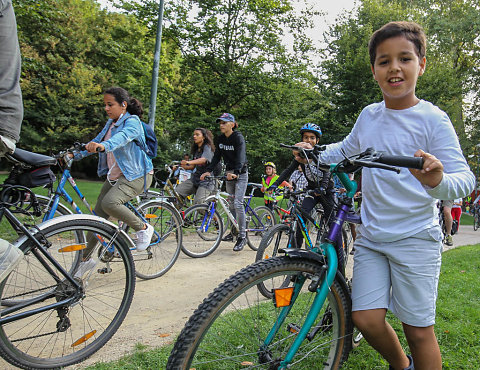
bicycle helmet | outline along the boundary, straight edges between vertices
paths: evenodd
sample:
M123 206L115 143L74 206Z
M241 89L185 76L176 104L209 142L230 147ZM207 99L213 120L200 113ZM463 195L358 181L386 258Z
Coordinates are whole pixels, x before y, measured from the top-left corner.
M304 132L312 132L316 135L319 140L322 135L322 132L320 127L317 125L313 123L307 123L301 127L300 132L301 136Z
M271 167L274 169L276 169L276 167L274 163L272 162L266 162L264 165L264 167L270 166Z

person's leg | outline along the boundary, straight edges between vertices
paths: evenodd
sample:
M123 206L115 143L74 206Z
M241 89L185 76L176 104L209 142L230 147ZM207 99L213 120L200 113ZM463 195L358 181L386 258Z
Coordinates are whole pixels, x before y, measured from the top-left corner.
M415 368L420 369L430 369L434 370L441 369L442 367L441 353L439 347L434 331L434 327L433 325L426 327L416 327L403 323L403 328L414 362Z
M389 323L385 319L387 309L379 309L356 311L352 312L352 318L355 325L362 333L364 337L371 346L384 357L387 362L395 369L403 369L409 366L409 360L405 354L400 343L397 335Z
M362 333L367 342L376 350L396 369L402 369L409 366L409 361L402 348L395 332L385 319L390 302L390 293L391 287L389 258L382 252L383 244L370 241L359 234L355 244L356 251L354 255L352 292L352 318L355 325Z
M187 179L179 184L175 187L176 192L184 199L188 197L190 195L195 193L197 189L192 180L191 179Z
M244 173L239 175L236 181L235 186L234 206L235 210L236 218L239 225L239 238L246 238L246 218L245 214L244 201L245 193L247 188L248 180L248 173Z
M102 204L102 208L108 215L124 222L130 227L136 231L144 230L146 227L145 223L132 212L126 205L124 204L143 192L144 188L144 177L129 181L124 176L121 176L103 198ZM152 180L152 176L148 174L146 183L148 188Z
M211 195L211 194L213 190L213 186L208 187L201 185L196 189L195 197L194 198L194 204L199 204L204 203L206 198Z
M317 200L308 194L303 200L301 206L301 207L306 213L311 214L311 212L317 203ZM296 234L295 233L296 248L301 248L303 243L303 237L301 229L301 225L297 225Z

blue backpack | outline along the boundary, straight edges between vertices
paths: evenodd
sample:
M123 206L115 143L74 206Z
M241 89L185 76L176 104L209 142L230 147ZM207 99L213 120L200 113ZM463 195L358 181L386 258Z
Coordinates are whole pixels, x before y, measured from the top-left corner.
M136 140L137 145L139 145L149 158L152 159L156 157L157 155L157 151L158 141L155 133L152 127L142 121L141 122L143 127L145 140L146 144L146 148L145 148L137 141Z

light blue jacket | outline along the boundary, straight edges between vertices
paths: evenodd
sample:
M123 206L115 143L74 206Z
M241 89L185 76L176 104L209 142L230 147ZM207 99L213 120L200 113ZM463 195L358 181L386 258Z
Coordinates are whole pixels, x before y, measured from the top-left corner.
M128 181L132 181L143 176L153 170L153 165L151 160L136 142L139 142L142 147L146 146L143 127L138 116L126 112L114 125L112 129L112 136L108 141L103 141L113 119L109 119L102 130L92 141L104 145L106 152L100 152L97 172L99 177L107 174L109 170L107 163L107 152L112 152L119 167L125 177ZM75 160L81 159L91 154L86 151L75 154Z

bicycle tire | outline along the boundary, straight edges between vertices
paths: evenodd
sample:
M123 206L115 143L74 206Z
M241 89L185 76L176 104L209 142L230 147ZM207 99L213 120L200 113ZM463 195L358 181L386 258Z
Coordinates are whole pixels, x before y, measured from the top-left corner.
M320 271L322 267L319 263L308 260L291 259L287 257L278 257L258 262L243 269L232 276L215 289L200 305L190 318L177 339L167 363L166 369L200 369L262 368L266 369L277 368L280 362L296 336L295 332L300 328L315 295L306 289L310 278ZM325 303L312 328L318 327L317 335L301 344L290 366L302 361L302 368L319 368L319 364L323 364L323 369L338 369L348 356L352 342L351 304L349 296L336 279L329 292ZM292 276L303 276L307 278L304 288L291 308L270 345L265 344L265 338L277 320L280 309L275 307L273 301L260 296L256 286L262 281L279 277L281 281L285 280L285 274Z
M263 237L256 254L256 262L260 261L264 259L269 259L277 256L278 250L282 248L288 248L288 243L289 237L292 231L288 225L284 224L277 224L272 227ZM271 287L266 286L270 284L267 284L263 282L257 285L257 287L263 296L269 299L273 297L273 292Z
M478 211L475 211L474 218L473 227L474 231L477 231L479 227L480 223L480 216Z
M198 204L190 207L185 211L183 223L183 229L184 235L181 250L188 256L194 258L203 258L213 253L218 247L221 241L223 234L223 221L217 210L211 216L210 206L206 204ZM202 225L207 226L207 230L202 232ZM206 220L206 224L204 223L204 219Z
M123 321L130 307L134 292L135 284L134 264L129 249L128 237L114 225L98 217L87 215L72 215L55 218L39 225L41 231L47 241L58 247L69 245L70 241L75 242L72 232L93 232L103 237L105 241L112 243L118 253L114 263L106 264L97 261L97 265L81 282L82 289L80 292L64 278L57 283L47 271L36 267L34 262L39 263L30 249L33 243L25 237L20 239L17 245L26 255L19 265L0 285L0 296L22 295L27 302L30 296L38 296L36 289L46 286L50 291L50 286L55 285L53 293L41 303L21 308L13 314L22 313L27 310L45 307L66 298L76 296L73 301L57 309L52 309L0 325L0 355L7 361L16 366L26 369L50 369L62 368L82 361L96 352L111 338ZM26 285L17 284L20 279L30 280L32 284ZM2 320L9 317L2 309ZM35 281L31 281L31 276L35 276Z
M49 248L50 254L54 257L56 261L60 263L64 269L70 273L76 270L82 258L82 252L78 251L73 253L60 253L56 250ZM40 208L41 206L42 213L40 217L29 218L36 224L40 223L44 215L51 209L50 205L50 198L40 195L36 195ZM59 202L54 217L73 214L71 210ZM6 306L11 306L22 302L18 299L1 299L1 305ZM78 232L75 234L77 244L85 244L85 236L82 232ZM18 214L17 218L20 222L25 221L25 218Z
M275 224L275 217L272 211L268 207L264 206L259 206L252 210L248 210L246 213L247 222L246 223L246 237L248 246L253 250L257 251L262 239L264 234ZM254 229L253 231L249 231L249 229Z
M182 220L177 210L169 203L157 200L150 200L139 205L137 210L155 230L153 237L149 246L145 251L138 252L133 249L132 254L134 260L136 276L145 280L157 278L164 275L172 268L179 256L182 243ZM136 234L132 233L131 237L134 242L136 238Z

